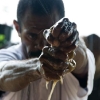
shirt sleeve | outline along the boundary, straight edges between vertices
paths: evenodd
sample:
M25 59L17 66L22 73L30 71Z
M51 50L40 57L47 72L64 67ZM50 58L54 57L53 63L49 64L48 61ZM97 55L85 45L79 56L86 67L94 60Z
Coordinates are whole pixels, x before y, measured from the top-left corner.
M15 55L8 50L7 49L3 49L1 50L0 51L0 62L3 61L15 60L16 59Z
M95 60L94 56L90 50L88 49L86 50L88 61L88 75L87 86L87 90L84 89L80 86L79 85L77 94L79 97L82 97L86 95L90 95L93 89L93 84L95 71L96 66L95 65Z

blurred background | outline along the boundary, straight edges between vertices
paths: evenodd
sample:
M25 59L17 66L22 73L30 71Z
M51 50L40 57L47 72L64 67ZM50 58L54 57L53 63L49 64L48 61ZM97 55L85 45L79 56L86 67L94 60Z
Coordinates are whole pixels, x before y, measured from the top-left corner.
M100 80L100 60L100 49L99 45L100 41L99 35L100 37L100 24L99 26L100 20L100 12L99 14L100 6L100 0L63 0L64 2L66 14L66 17L68 17L70 21L77 23L77 28L80 34L80 36L82 36L85 41L86 44L89 49L93 52L96 59L96 69L97 67L94 83L94 88L92 93L89 97L89 100L100 100ZM17 44L20 42L20 38L19 38L17 33L13 25L13 19L16 19L16 15L17 5L19 0L0 0L0 48L3 48L8 47L12 45Z

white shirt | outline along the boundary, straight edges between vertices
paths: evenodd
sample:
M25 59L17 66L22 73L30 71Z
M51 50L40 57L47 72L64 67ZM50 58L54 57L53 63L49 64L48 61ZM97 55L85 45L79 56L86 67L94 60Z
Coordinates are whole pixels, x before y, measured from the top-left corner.
M59 81L57 84L53 92L53 94L51 98L51 100L87 100L88 96L92 91L93 87L93 83L95 71L95 62L94 57L90 50L87 49L86 51L88 59L88 75L87 86L87 90L83 89L80 85L78 80L70 73L66 74L64 78L63 84L62 85ZM51 90L52 84L52 82L49 83L48 88L47 90L46 87L46 82L43 78L41 79L40 79L36 81L32 82L25 88L24 89L17 92L9 92L4 95L0 100L47 100ZM24 55L21 48L21 44L15 46L13 46L7 49L4 49L0 50L0 61L18 60L22 60L25 59Z

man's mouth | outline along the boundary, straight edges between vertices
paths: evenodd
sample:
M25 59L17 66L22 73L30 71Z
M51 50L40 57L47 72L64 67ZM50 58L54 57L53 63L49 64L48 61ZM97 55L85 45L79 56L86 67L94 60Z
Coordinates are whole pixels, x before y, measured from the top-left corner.
M40 50L38 51L33 51L28 53L28 57L30 58L39 57L42 51Z

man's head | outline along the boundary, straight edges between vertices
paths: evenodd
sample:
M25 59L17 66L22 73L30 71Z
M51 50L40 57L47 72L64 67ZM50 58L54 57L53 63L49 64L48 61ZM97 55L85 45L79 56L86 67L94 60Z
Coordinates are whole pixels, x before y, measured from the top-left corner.
M64 17L65 12L64 11L64 6L62 0L20 0L18 5L17 12L17 20L19 21L14 21L14 23L15 27L18 32L19 36L21 37L22 43L25 48L26 52L27 50L28 57L39 56L43 47L43 46L47 45L47 44L43 36L43 30L46 29L50 28L50 27L63 17Z

